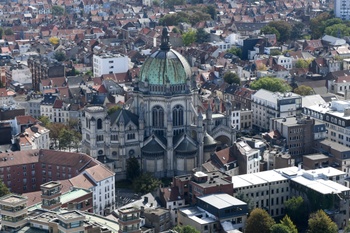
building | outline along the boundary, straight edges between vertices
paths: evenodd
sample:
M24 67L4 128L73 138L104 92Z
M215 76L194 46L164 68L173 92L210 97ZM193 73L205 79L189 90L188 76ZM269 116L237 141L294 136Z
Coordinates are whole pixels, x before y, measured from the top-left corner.
M119 233L129 233L127 232L134 233L141 233L140 222L141 222L140 217L141 210L137 208L133 207L126 207L128 208L123 208L118 210L118 214L119 218L118 219L118 223L121 229L117 232Z
M126 73L129 69L129 60L128 56L120 54L116 54L102 53L104 54L93 55L93 73L94 77L100 77L103 75L107 74L122 73Z
M261 159L260 150L251 148L245 141L238 141L232 146L233 154L234 157L237 158L237 161L239 169L239 174L248 174L260 172L260 161Z
M153 229L154 232L163 232L172 228L173 225L172 225L170 213L169 209L163 208L159 208L155 209L146 209L143 213L143 215L145 219L145 223L144 227L148 228L149 229Z
M55 60L42 56L38 57L34 57L32 56L27 60L28 66L32 75L32 82L33 90L36 91L40 91L40 88L41 80L58 77L64 77L65 75L65 69L64 65Z
M302 105L301 96L293 93L274 93L263 89L259 89L256 93L252 95L253 126L261 130L269 130L270 126L270 119L273 118L281 117L296 116L302 112Z
M178 187L180 195L184 197L186 205L195 203L197 199L195 198L205 195L217 193L225 193L229 195L233 195L233 187L231 181L231 177L219 171L205 173L200 171L197 171L192 174L174 177L172 187Z
M175 187L171 187L161 188L160 191L160 198L162 205L170 211L171 222L173 226L177 226L177 212L178 208L185 206L185 202L184 195L179 192L179 187L173 186Z
M49 149L50 145L50 141L49 132L51 131L38 123L36 123L36 124L24 130L24 132L16 135L14 139L15 139L13 144L16 144L19 149L19 150L23 150L44 149Z
M164 28L162 34L162 42L159 50L155 52L144 62L139 75L136 79L134 89L127 102L122 108L110 115L107 114L106 108L99 106L86 106L81 118L82 128L82 148L84 152L101 161L113 169L117 175L117 179L125 178L126 159L130 157L138 158L143 171L152 173L157 177L170 177L187 174L210 158L210 154L226 145L231 145L235 140L236 130L231 128L231 115L232 105L228 100L225 104L226 111L222 112L222 102L217 98L209 103L208 108L204 108L199 99L197 86L191 81L192 75L190 66L184 57L170 47L168 31Z
M204 233L215 232L230 232L230 230L239 230L239 232L242 232L246 221L248 212L248 208L246 203L230 195L226 194L212 194L197 198L197 205L192 207L183 207L178 210L178 224L181 226L191 225L199 231Z
M15 231L21 228L25 225L27 224L27 208L26 201L27 203L27 198L14 194L10 194L5 196L0 199L0 203L1 217L2 215L1 222L1 230L5 230L6 232L10 232Z
M232 176L232 181L234 188L234 196L238 198L249 198L251 201L247 204L254 208L262 208L268 211L269 214L273 217L284 215L284 201L290 197L289 188L289 182L288 178L280 174L273 170L256 173L236 176Z
M275 118L271 119L270 131L278 131L281 136L283 137L280 144L295 160L296 163L302 162L302 156L306 154L310 154L314 152L313 144L314 140L325 139L327 133L325 124L310 117L293 117Z
M346 0L335 0L334 3L334 11L335 15L337 18L341 18L343 20L350 20L350 13L348 9L350 8L350 2Z

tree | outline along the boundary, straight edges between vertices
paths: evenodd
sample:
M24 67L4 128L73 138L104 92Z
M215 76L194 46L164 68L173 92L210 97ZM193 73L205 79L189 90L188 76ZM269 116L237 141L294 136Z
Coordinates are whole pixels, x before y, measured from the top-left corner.
M151 3L153 3L153 6L159 7L160 6L160 2L157 0L155 0Z
M280 225L281 224L287 227L288 227L288 228L290 232L291 233L298 233L297 227L296 226L289 217L288 215L285 215L283 219L280 221Z
M108 115L110 115L115 112L119 110L121 108L118 106L114 106L110 107L107 111Z
M0 29L0 38L1 40L4 33L4 30L1 26Z
M50 129L49 135L51 140L54 140L55 148L57 145L57 140L59 140L59 136L61 131L62 130L67 127L64 124L60 123L51 123L48 127L49 131Z
M11 28L8 28L4 30L4 34L7 35L14 35L14 34Z
M350 29L346 24L340 23L341 24L336 24L329 26L325 28L325 34L330 35L335 37L339 37L341 38L345 36L349 36L350 34Z
M310 64L307 60L303 59L298 59L295 64L296 68L308 68Z
M134 179L133 184L133 188L136 193L138 193L145 194L153 191L159 187L161 183L161 181L156 178L150 173L145 173Z
M262 28L261 27L260 33L263 34L274 34L276 35L276 39L279 40L280 38L280 34L278 30L275 28L267 25L265 26Z
M311 214L311 215L308 221L308 233L336 233L338 232L338 228L336 224L329 218L323 210L319 210L315 213Z
M210 38L210 34L206 32L203 28L199 28L196 33L196 41L197 43L201 43L208 42Z
M239 77L236 73L228 72L226 72L223 77L224 81L230 84L234 84L233 83L240 85L241 81Z
M210 15L212 20L216 20L217 16L217 14L216 9L214 5L209 5L205 8L205 12Z
M58 52L57 50L54 54L54 58L58 61L64 61L66 59L66 55L64 51L60 50Z
M286 92L291 91L291 87L286 82L282 80L277 78L268 77L264 77L254 81L250 84L250 88L255 90L264 89L273 92L282 92L282 93Z
M256 232L263 233L269 233L271 228L275 223L275 222L271 216L264 210L259 208L255 208L250 214L250 215L247 220L246 225L245 233L258 233Z
M0 197L4 196L10 193L9 189L8 188L3 182L4 181L0 180Z
M141 172L140 169L140 165L138 159L134 157L130 157L132 158L128 158L126 162L126 177L129 181L133 181L135 178L139 177Z
M282 224L276 224L272 226L271 229L270 233L291 233L290 229L286 226Z
M48 116L47 116L41 115L43 116L39 116L38 119L43 125L44 127L48 127L50 123L50 120Z
M59 141L59 148L61 149L68 148L70 152L70 150L72 145L72 143L74 139L74 132L71 130L65 128L60 131L58 139Z
M303 85L302 85L298 86L298 87L294 89L294 93L298 94L302 96L310 95L314 94L313 89L311 87Z
M252 200L252 199L248 197L243 193L238 193L235 197L240 200L246 203L247 203L248 208L248 212L250 212L255 208L255 204Z
M292 30L292 27L289 22L283 21L272 21L267 25L269 26L276 29L279 33L280 34L279 41L284 42L285 42L290 39Z
M305 24L301 22L295 22L292 27L291 34L291 39L295 40L298 39L302 38L303 31L305 26Z
M316 17L310 20L311 37L314 39L318 39L324 34L325 26L324 22L331 18L331 16L328 12L324 12L322 13Z
M187 46L195 42L196 40L196 31L192 30L189 30L189 31L183 34L182 37L183 42L185 46Z
M55 37L51 37L50 36L49 41L53 46L54 44L54 46L59 44L59 38Z
M226 51L235 55L240 58L242 57L242 50L240 48L236 47L232 47Z
M285 212L296 225L298 229L302 229L306 227L307 225L308 214L309 214L307 206L302 197L298 196L300 197L293 197L288 200L284 202L285 208Z
M194 227L186 225L187 226L178 226L180 225L176 226L173 230L174 230L179 233L200 233L200 231L196 230Z
M59 16L63 15L65 11L63 7L56 5L54 6L52 6L52 10L51 11L54 16Z

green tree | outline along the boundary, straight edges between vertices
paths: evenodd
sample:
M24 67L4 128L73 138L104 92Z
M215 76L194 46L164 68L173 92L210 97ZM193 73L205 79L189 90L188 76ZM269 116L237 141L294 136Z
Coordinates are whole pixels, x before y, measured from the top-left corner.
M202 44L200 43L208 42L210 38L210 34L206 32L203 28L199 28L196 33L196 42Z
M299 86L293 90L293 92L302 96L305 96L314 94L313 89L311 87L303 85L301 85Z
M59 149L63 149L68 148L69 152L72 146L72 143L74 139L74 132L71 130L65 128L60 131L58 139L59 143Z
M238 193L235 197L240 200L246 203L247 203L248 208L248 212L250 212L255 208L255 204L252 200L252 199L248 197L243 193Z
M273 56L277 56L282 54L283 53L279 50L276 49L272 50L271 49L270 55Z
M309 219L308 222L308 229L307 233L336 233L338 232L338 228L336 224L331 220L323 210L319 210L315 213L311 214Z
M65 11L63 7L56 5L54 6L52 6L52 10L51 11L54 16L61 16L63 15Z
M157 0L155 0L151 3L153 3L153 6L159 7L160 6L160 2Z
M236 73L228 72L226 72L223 77L224 81L230 84L234 84L233 83L240 85L241 81L239 77Z
M76 150L76 152L79 152L80 142L81 144L82 138L82 134L80 132L73 130L72 131L73 135L73 139L71 143L71 144Z
M290 232L291 233L298 233L297 227L296 226L289 217L288 215L285 215L281 221L280 220L280 224L284 225L284 226L288 227L288 228Z
M264 77L254 81L250 84L250 88L255 90L264 89L273 92L279 92L283 93L286 92L291 91L291 88L289 84L282 80L277 78L268 77Z
M10 193L9 189L8 188L3 182L4 181L0 180L0 197L4 196Z
M153 191L159 187L161 183L161 181L156 178L150 173L143 173L138 177L133 180L133 190L137 193L145 194Z
M307 206L302 197L298 196L300 197L293 197L288 200L284 202L285 208L285 212L296 225L298 229L302 229L306 227L307 225L307 221L309 212Z
M188 225L184 226L178 226L180 225L176 226L173 230L174 230L178 233L199 233L201 232L197 230L193 227Z
M54 58L58 61L64 61L66 59L66 55L64 51L60 50L58 52L57 50L54 54Z
M325 27L326 27L324 22L331 18L331 16L328 12L324 12L322 13L316 17L310 20L311 37L314 39L319 39L324 33Z
M270 233L291 233L290 229L286 226L282 224L276 224L272 226L271 229Z
M61 131L62 130L67 127L64 124L60 123L52 123L47 127L50 131L49 133L50 139L54 141L55 147L57 147L57 141L59 140L59 136Z
M42 115L38 117L38 120L42 123L44 127L48 127L50 124L51 123L50 120L48 116L46 116Z
M325 34L330 35L336 37L340 37L349 36L350 34L350 29L346 24L340 23L341 24L336 24L329 26L325 28Z
M269 233L271 228L275 223L275 222L271 216L264 210L259 208L255 208L250 214L250 215L247 220L246 225L245 233L258 233L256 232L263 233Z
M308 68L310 63L306 60L304 59L298 59L295 64L296 68Z
M217 14L216 9L214 5L209 5L205 8L205 12L210 15L212 20L216 20L217 16Z
M261 29L260 33L263 34L274 34L276 35L276 39L278 40L280 39L280 35L279 31L275 28L268 25L267 25L262 28Z
M133 181L135 178L139 177L141 173L140 166L138 159L134 157L131 157L127 159L126 164L126 177L129 181Z
M241 48L235 47L232 47L226 51L230 53L231 53L239 57L240 59L242 56L242 52Z
M1 26L0 28L0 39L2 39L4 32L4 30Z
M4 30L4 34L7 35L14 35L14 34L11 28L8 28Z
M114 106L110 107L107 111L108 115L110 115L119 110L121 108L118 106Z
M301 22L295 22L292 27L291 34L291 39L295 40L298 39L302 38L303 31L305 27L305 24Z
M196 31L192 30L189 30L189 31L183 34L182 37L183 42L185 46L187 46L195 42L196 40Z
M284 42L285 42L290 39L292 30L292 27L290 23L285 21L272 21L268 23L268 27L269 26L276 29L279 33L280 34L279 41Z

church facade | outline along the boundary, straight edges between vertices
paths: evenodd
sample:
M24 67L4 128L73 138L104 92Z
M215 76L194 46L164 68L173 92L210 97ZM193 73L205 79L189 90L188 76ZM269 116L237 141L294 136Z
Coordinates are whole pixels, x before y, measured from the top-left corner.
M109 116L105 107L101 106L86 106L81 120L83 141L83 151L91 156L100 160L116 172L116 179L125 179L126 165L126 160L131 157L135 157L139 159L142 171L151 173L158 177L170 177L189 173L210 158L210 154L224 145L231 145L235 140L235 130L231 126L231 116L232 106L230 102L225 102L225 113L221 110L222 103L216 96L205 110L198 95L199 91L196 85L193 81L190 66L184 57L170 47L168 32L164 27L160 49L151 55L142 66L139 77L135 81L133 93L123 108L118 110Z

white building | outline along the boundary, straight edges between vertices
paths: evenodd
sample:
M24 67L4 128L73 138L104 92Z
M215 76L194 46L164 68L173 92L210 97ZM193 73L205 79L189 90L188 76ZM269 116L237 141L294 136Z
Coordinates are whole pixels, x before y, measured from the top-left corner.
M20 64L22 65L17 65L19 66L14 69L8 67L8 70L6 71L6 75L8 78L18 82L21 84L31 84L32 82L32 75L29 68L27 66Z
M129 59L126 55L118 54L101 54L99 55L93 55L93 69L94 77L99 77L105 74L122 73L124 73L128 71L129 67Z
M287 57L283 55L278 55L280 56L275 56L276 63L279 65L283 66L285 69L289 70L293 68L293 59L291 57Z
M251 105L253 113L253 126L264 130L268 130L269 128L271 118L294 116L301 113L302 105L301 96L294 93L280 93L278 92L274 93L263 89L259 89L252 97L252 103Z
M350 1L346 0L335 0L334 3L334 10L335 16L344 20L350 20Z
M37 124L34 125L28 128L22 133L17 137L18 143L21 151L25 150L40 149L49 149L50 144L50 140L49 135L50 130L44 127L37 123Z
M232 128L237 129L235 130L240 130L241 128L240 120L241 118L241 113L240 115L241 111L240 110L236 111L238 110L233 110L231 116L231 124Z
M260 154L260 150L251 148L245 141L239 141L234 144L234 152L237 158L239 169L239 173L242 174L248 174L260 172L260 162L261 158Z
M104 215L108 215L114 210L115 206L115 182L114 173L107 168L100 164L87 169L82 172L83 177L79 176L70 179L70 180L74 187L75 183L79 187L81 187L83 183L81 179L86 179L83 181L90 180L86 184L86 188L93 192L94 212L95 214Z

